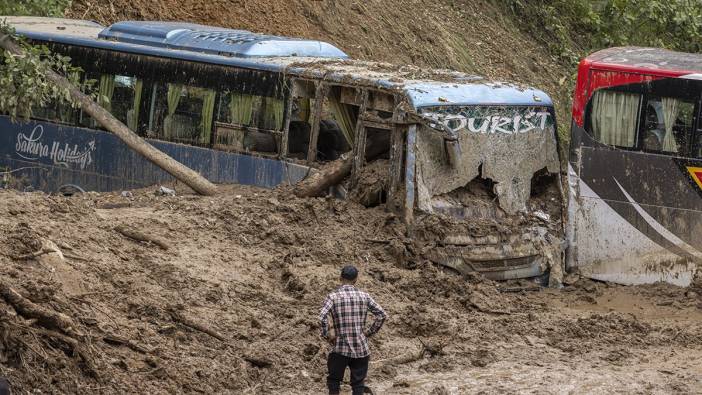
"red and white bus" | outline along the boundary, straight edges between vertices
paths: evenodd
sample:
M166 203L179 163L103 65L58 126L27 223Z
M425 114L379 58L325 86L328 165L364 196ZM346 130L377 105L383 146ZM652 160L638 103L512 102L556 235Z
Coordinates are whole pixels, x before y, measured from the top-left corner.
M569 244L567 265L592 278L627 284L637 284L663 281L684 286L690 283L702 258L702 124L700 120L700 103L702 91L702 55L673 52L661 49L628 47L607 49L593 54L580 63L573 103L573 118L569 159Z

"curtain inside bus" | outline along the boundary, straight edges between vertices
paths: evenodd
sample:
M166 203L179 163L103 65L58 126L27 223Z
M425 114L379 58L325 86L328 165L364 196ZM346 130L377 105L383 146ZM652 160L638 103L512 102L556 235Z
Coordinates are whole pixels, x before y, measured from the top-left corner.
M305 122L309 122L309 119L311 111L311 103L310 105L311 100L308 98L300 97L295 99L295 103L297 104L297 120Z
M134 86L134 100L132 108L127 114L127 126L133 131L137 131L140 108L143 86L143 80L136 79Z
M262 129L278 130L282 130L283 126L284 106L283 100L271 97L263 97L261 101L261 109L263 122Z
M216 93L215 91L208 89L201 89L201 93L203 97L203 103L201 119L201 132L199 138L199 143L204 144L209 144L211 140L212 128L212 121L214 112Z
M329 102L331 111L335 120L339 126L349 146L353 146L355 130L356 118L352 109L349 105L340 102L340 90L334 90L337 94L329 94Z
M100 80L98 104L109 112L113 112L112 111L111 101L114 93L115 83L115 77L110 74L102 74Z
M229 106L231 114L231 123L249 126L251 124L254 100L254 96L247 94L231 92L230 94L230 99Z
M624 147L634 147L636 142L636 134L641 96L637 94L603 90L595 92L593 99L591 118L591 123L592 129L595 139L605 144Z
M178 136L176 129L173 124L175 122L174 119L175 113L183 91L183 86L179 84L168 84L167 99L168 112L168 116L164 120L164 135L167 139L171 139Z
M665 136L663 140L662 149L663 151L676 153L680 150L673 134L673 127L678 117L679 108L680 101L676 99L664 97L662 100L662 109L665 127Z

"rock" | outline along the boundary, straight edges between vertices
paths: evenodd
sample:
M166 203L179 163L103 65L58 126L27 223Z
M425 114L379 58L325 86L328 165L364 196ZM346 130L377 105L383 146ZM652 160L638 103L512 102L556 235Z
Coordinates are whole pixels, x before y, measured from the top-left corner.
M168 188L164 186L160 186L160 187L156 192L155 190L155 195L160 196L176 196L176 191L172 189Z
M534 212L533 211L532 215L537 218L547 223L549 223L550 219L550 215L542 211L538 210Z
M409 388L411 385L409 381L405 380L401 380L394 382L392 387L395 388Z
M484 349L480 349L476 351L473 360L472 358L471 364L476 367L485 367L491 363L498 361L496 357L490 350Z
M440 385L436 387L431 390L430 395L449 395L450 393L448 389L444 386L442 385Z
M572 273L567 275L563 278L563 284L567 286L571 286L576 284L580 279L580 275L576 273Z

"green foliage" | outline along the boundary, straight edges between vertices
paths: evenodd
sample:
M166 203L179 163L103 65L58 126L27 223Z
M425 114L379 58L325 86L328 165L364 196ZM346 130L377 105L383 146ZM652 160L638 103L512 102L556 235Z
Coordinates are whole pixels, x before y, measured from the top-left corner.
M11 16L53 16L58 17L63 16L64 12L70 4L71 0L0 0L0 15Z
M611 0L599 5L598 11L601 16L600 33L597 38L599 46L626 45L641 45L663 47L690 52L699 52L702 48L702 3L698 0Z
M0 50L0 113L8 114L13 120L19 117L28 119L32 113L32 108L40 108L56 101L77 106L71 100L68 90L60 88L46 79L47 71L52 70L68 78L71 83L85 91L95 81L86 81L81 83L81 70L70 65L70 58L51 53L46 46L33 46L16 37L12 37L24 50L24 55L20 56L14 55L5 50ZM11 28L3 21L0 25L0 35L13 34Z
M690 52L699 52L702 48L702 1L696 0L545 0L541 1L519 0L498 0L512 12L517 20L521 21L521 28L530 33L549 48L551 52L567 63L574 63L586 53L606 47L626 45L652 46Z

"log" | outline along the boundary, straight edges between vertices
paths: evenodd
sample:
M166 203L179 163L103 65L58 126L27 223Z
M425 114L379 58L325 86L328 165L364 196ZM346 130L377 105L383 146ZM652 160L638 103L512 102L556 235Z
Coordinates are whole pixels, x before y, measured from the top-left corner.
M70 347L74 354L78 356L82 360L88 374L92 377L99 378L98 370L86 349L79 341L73 338L51 330L45 329L38 329L37 332L45 336L53 338L62 342Z
M140 353L145 354L149 353L150 351L143 347L135 343L128 339L112 334L107 334L102 338L106 343L114 345L122 345L127 347L135 351Z
M120 121L73 85L65 78L52 70L47 70L46 78L59 88L67 90L74 101L80 104L82 109L109 131L113 133L132 149L139 153L147 159L190 187L199 194L210 196L217 194L217 187L197 172L185 166L156 148L140 137ZM8 34L0 33L0 47L6 50L11 54L24 57L25 52Z
M168 250L172 248L170 244L164 240L158 237L142 233L132 228L128 227L124 225L121 225L114 228L117 232L125 236L134 240L146 242L150 242L154 244L159 246L162 250Z
M256 367L263 368L267 368L273 365L272 361L264 357L255 356L250 354L243 355L243 359L251 364Z
M346 158L342 157L325 165L322 170L313 174L309 177L297 184L294 190L295 195L299 197L314 197L322 195L332 186L340 183L344 178L350 174L353 163L353 157Z
M411 352L395 357L382 360L374 361L370 362L380 367L386 366L399 365L413 362L422 359L427 351L423 343L418 351Z
M339 159L325 164L320 171L313 174L304 180L297 184L294 190L295 195L299 197L315 197L324 194L331 186L339 184L346 177L350 174L353 167L354 157L350 155L347 157L343 156ZM371 161L386 152L383 148L384 144L375 144L369 140L366 155L366 161Z
M16 260L28 260L36 258L43 255L55 252L57 251L47 248L43 248L38 251L27 254L21 255L14 258Z
M171 316L178 322L192 329L194 329L209 335L223 342L228 343L229 341L226 337L214 330L187 317L180 313L175 311L171 311Z
M64 314L53 311L38 305L25 298L3 281L0 281L0 294L15 310L20 315L29 319L37 319L38 324L48 329L59 330L69 335L73 336L77 335L74 324L70 317Z

